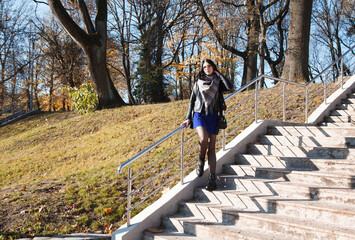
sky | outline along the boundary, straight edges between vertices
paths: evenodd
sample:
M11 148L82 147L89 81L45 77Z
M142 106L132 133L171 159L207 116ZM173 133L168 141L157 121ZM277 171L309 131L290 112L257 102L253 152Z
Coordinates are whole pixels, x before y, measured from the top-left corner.
M41 17L46 15L51 14L51 12L48 5L43 3L36 3L32 0L24 0L26 1L30 1L31 6L33 6L33 10L34 10L32 14L35 15L35 12L38 16L42 16ZM39 2L48 2L45 0L39 0Z

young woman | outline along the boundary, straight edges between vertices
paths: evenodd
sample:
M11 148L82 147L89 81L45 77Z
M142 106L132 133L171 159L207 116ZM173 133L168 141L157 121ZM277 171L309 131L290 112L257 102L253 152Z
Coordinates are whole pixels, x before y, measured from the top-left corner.
M222 91L231 91L234 85L228 80L218 71L216 66L213 61L207 59L202 61L202 66L197 76L197 81L195 82L190 100L189 109L185 121L181 124L187 127L187 126L191 124L191 128L196 128L199 138L199 157L198 166L196 170L197 175L201 177L204 171L205 157L206 153L207 153L210 172L208 178L208 182L206 189L210 191L216 189L216 153L215 149L216 137L218 133L218 114L222 108L221 103L224 103Z

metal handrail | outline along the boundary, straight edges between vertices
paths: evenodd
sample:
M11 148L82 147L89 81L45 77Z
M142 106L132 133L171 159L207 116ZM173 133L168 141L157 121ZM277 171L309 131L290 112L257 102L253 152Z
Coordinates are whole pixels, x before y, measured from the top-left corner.
M134 162L145 154L147 153L154 148L164 142L171 137L179 132L183 129L184 129L184 126L181 126L176 129L159 140L136 155L130 159L125 162L126 163L121 164L118 170L119 173L122 173L123 169L129 166Z
M168 182L172 180L177 175L181 172L181 182L183 185L184 171L186 167L184 164L184 155L196 148L196 146L186 153L184 151L184 143L190 140L192 137L186 140L184 134L184 126L181 126L176 129L148 147L142 151L119 166L118 173L121 174L125 168L128 168L128 174L127 181L128 185L127 200L127 210L125 214L127 217L127 226L130 226L131 211L141 203L157 191ZM285 121L286 111L286 84L289 84L301 87L305 89L305 122L308 122L308 104L315 99L317 95L310 101L308 101L308 97L314 90L309 93L309 87L311 83L313 83L330 69L335 64L341 61L341 88L343 88L343 58L351 51L355 48L354 46L348 50L348 51L327 67L320 73L310 81L307 83L300 83L280 78L269 76L263 74L258 76L226 97L225 98L225 102L237 94L247 89L255 84L255 93L249 94L248 99L254 94L255 96L254 104L252 104L240 114L232 118L228 123L234 121L245 112L250 111L254 108L254 113L240 124L235 128L230 131L227 135L225 130L222 131L222 139L217 142L218 143L222 141L223 150L225 150L225 139L254 117L254 121L257 122L259 113L261 109L258 108L258 103L263 99L258 97L258 82L262 79L269 79L283 83L282 109L283 113L283 121ZM181 142L170 151L150 165L132 177L132 170L131 165L143 156L181 131ZM145 182L145 184L132 192L132 180L148 169L163 158L179 147L181 148L181 156L171 164L151 179ZM132 195L141 189L159 175L179 160L181 161L181 169L161 185L156 188L153 192L144 198L132 207L131 208ZM324 101L326 104L327 96L327 82L325 78L323 86L324 90ZM224 112L228 113L236 108L238 104ZM243 103L247 99L243 99L239 104Z

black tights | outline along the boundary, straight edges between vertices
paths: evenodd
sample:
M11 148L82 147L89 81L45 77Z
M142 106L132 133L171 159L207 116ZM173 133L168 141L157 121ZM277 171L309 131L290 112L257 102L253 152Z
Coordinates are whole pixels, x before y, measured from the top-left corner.
M196 128L196 129L199 136L199 158L201 159L205 159L206 152L207 152L209 168L210 168L210 173L215 174L216 172L216 154L215 147L216 139L216 135L208 133L205 127L200 126Z

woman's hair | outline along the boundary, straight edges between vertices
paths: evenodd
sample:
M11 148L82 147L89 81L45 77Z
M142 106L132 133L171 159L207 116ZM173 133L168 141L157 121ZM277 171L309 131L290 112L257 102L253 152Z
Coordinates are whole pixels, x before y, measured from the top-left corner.
M201 67L199 72L197 76L198 78L205 77L206 75L203 69L204 62L205 63L207 63L211 65L214 71L217 71L217 67L215 63L211 60L210 59L206 59L201 62Z

